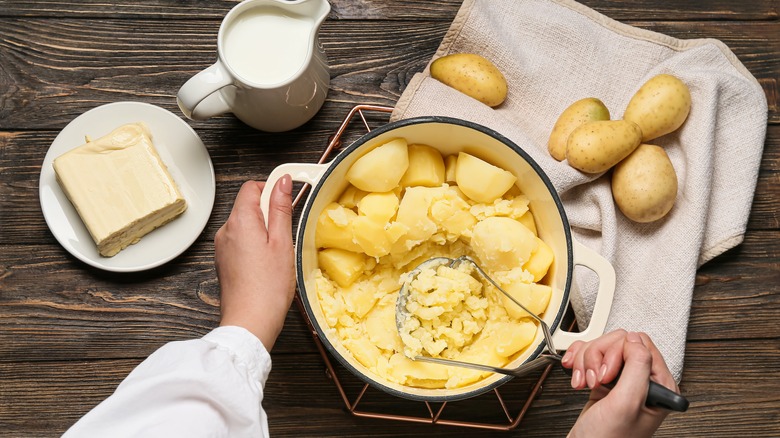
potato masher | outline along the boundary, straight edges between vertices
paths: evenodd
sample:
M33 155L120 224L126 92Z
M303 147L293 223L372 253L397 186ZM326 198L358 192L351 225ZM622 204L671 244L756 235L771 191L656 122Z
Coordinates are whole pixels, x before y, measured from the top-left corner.
M519 377L554 362L561 362L562 356L555 349L549 327L543 319L529 310L501 287L469 256L462 256L457 258L439 257L432 258L423 262L405 276L396 304L396 326L400 336L403 330L404 323L409 316L406 306L408 299L410 283L424 270L431 269L444 265L454 268L464 262L471 264L479 274L514 303L522 309L532 318L538 322L543 334L546 351L535 358L515 368L504 368L469 362L426 356L418 356L410 357L411 360L461 367ZM663 386L653 381L649 381L649 389L646 403L647 407L656 407L683 412L687 410L689 403L686 398ZM571 376L571 370L560 365L564 371ZM603 386L611 388L616 380Z

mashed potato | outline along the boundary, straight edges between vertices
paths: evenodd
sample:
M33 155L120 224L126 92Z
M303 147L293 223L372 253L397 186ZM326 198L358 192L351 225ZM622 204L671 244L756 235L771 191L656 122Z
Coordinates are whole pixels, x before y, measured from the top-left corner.
M454 184L445 183L443 174L440 181L431 176L424 186L400 186L385 192L367 192L350 185L339 198L324 209L318 218L315 240L319 250L319 267L315 272L317 294L326 324L333 330L344 347L363 365L382 379L404 385L427 388L454 388L475 382L491 374L463 368L411 361L408 357L422 354L502 367L523 352L535 338L537 327L532 319L491 285L473 274L471 264L465 263L454 269L444 266L423 271L413 280L407 308L412 316L405 323L405 337L398 334L395 318L395 305L404 275L429 258L471 256L505 290L535 313L543 314L549 302L552 289L541 282L553 260L550 248L538 237L527 199L516 187L491 202L477 202L467 196ZM425 160L436 159L429 152L409 155L409 169L420 169L415 157L424 155Z

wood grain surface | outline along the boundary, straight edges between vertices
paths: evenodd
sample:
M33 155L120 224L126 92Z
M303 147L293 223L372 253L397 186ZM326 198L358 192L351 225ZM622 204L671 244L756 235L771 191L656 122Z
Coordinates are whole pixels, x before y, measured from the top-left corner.
M141 273L115 274L88 267L67 253L51 235L39 207L38 182L43 158L58 132L76 116L103 103L130 100L152 103L179 114L174 95L185 80L214 62L219 22L235 1L147 0L129 2L97 1L0 1L0 437L55 437L107 396L138 363L166 342L200 337L216 326L220 312L213 256L213 236L228 215L238 188L246 179L263 179L282 162L315 162L335 129L355 104L394 105L413 75L427 65L459 8L461 1L332 0L332 11L320 33L332 70L331 91L321 112L303 127L281 135L251 130L230 115L190 124L206 143L217 175L216 201L211 218L196 242L172 263ZM693 404L687 413L671 415L656 435L660 437L780 437L780 248L780 6L777 0L740 1L736 0L587 0L581 2L614 19L679 38L714 38L725 42L764 88L769 105L766 141L745 242L703 266L697 273L681 388ZM553 371L519 428L508 432L365 418L348 413L299 310L293 305L273 354L274 363L264 402L273 436L357 437L362 436L492 436L563 437L574 422L588 394L571 390L563 374ZM497 402L481 398L450 404L446 412L455 419L502 422ZM426 406L370 390L361 405L400 414L425 414ZM534 379L519 379L501 389L513 410L523 403ZM363 384L339 366L336 372L350 395L357 395ZM368 120L378 127L387 117L374 114Z

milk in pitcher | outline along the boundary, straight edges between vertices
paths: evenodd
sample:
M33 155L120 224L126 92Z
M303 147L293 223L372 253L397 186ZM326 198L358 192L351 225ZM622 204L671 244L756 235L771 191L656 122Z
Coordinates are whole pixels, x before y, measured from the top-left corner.
M293 14L274 7L255 8L241 14L226 33L225 56L227 64L245 81L260 84L277 84L294 76L306 63L310 38L313 31L312 20L307 17Z

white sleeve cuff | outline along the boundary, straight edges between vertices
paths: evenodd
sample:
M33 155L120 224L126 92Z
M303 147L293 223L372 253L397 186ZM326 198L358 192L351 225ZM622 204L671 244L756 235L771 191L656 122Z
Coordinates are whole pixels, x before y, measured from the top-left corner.
M221 326L206 334L202 339L217 346L218 349L223 349L231 355L235 357L235 362L238 367L245 367L250 377L264 387L266 381L271 370L271 357L267 350L260 340L253 334L245 328L237 326Z

